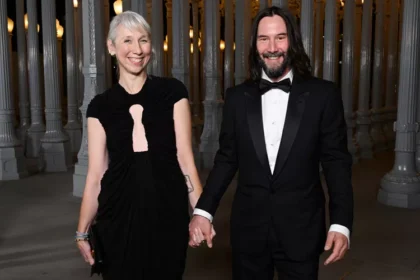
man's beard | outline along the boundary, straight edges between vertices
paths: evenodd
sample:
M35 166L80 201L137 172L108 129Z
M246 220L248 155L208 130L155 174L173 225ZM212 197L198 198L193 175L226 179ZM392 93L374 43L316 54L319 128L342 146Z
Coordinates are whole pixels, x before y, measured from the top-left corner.
M269 78L273 80L277 79L284 75L285 72L289 67L291 63L290 62L289 56L284 52L273 52L275 53L266 52L261 55L265 58L275 57L280 58L278 57L283 57L283 62L278 66L271 68L269 68L265 62L261 57L262 56L258 56L258 61L260 65Z

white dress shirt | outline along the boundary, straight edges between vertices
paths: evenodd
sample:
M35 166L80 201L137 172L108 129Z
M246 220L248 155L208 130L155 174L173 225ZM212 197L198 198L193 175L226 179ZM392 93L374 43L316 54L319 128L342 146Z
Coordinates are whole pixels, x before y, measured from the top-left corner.
M277 89L272 89L263 94L261 99L263 124L264 134L267 154L270 168L272 173L274 172L275 165L284 127L289 97L289 93L276 88ZM350 233L348 228L344 226L336 224L331 224L329 231L339 232L345 235L349 242L349 248L350 246ZM192 215L197 215L204 216L212 222L213 218L211 214L201 209L195 208ZM293 80L293 74L290 70L281 80L289 78L292 83ZM272 82L268 77L264 71L262 71L262 79Z

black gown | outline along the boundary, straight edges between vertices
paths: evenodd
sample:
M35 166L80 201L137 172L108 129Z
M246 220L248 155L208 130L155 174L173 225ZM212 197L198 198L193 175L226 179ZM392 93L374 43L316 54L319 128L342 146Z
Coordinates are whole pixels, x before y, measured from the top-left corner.
M140 92L133 95L127 93L121 85L117 84L105 92L94 97L88 107L87 117L98 118L106 133L106 144L109 155L109 166L101 181L101 191L98 198L99 205L96 219L100 237L104 245L105 265L104 279L120 280L131 279L181 279L184 271L188 239L189 207L187 185L177 160L177 154L173 115L174 104L182 98L188 98L187 90L181 82L175 79L149 76ZM141 134L147 145L141 149L133 148L133 142ZM141 116L131 113L134 108L144 108ZM134 128L144 128L145 133L136 134Z

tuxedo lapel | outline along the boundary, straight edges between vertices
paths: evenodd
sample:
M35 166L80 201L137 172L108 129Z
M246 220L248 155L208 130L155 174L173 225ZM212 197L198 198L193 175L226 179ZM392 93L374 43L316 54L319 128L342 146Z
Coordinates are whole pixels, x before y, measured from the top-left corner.
M305 106L305 99L309 94L304 85L304 80L299 76L295 74L293 81L288 103L285 122L282 135L280 146L278 152L273 177L274 175L274 179L279 175L286 161L294 141L300 125L302 116L304 112Z
M249 130L256 153L259 160L261 164L271 177L271 173L268 160L265 142L262 113L261 95L258 89L258 85L254 83L250 83L249 90L245 92L247 115Z

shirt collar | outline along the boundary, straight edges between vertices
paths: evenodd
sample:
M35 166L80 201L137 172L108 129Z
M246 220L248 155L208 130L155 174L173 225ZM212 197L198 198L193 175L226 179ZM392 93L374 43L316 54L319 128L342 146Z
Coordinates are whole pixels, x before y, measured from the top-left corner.
M288 72L280 81L288 78L290 79L290 82L293 82L293 72L294 71L290 70ZM267 75L263 69L262 68L262 73L261 78L271 82L273 82Z

